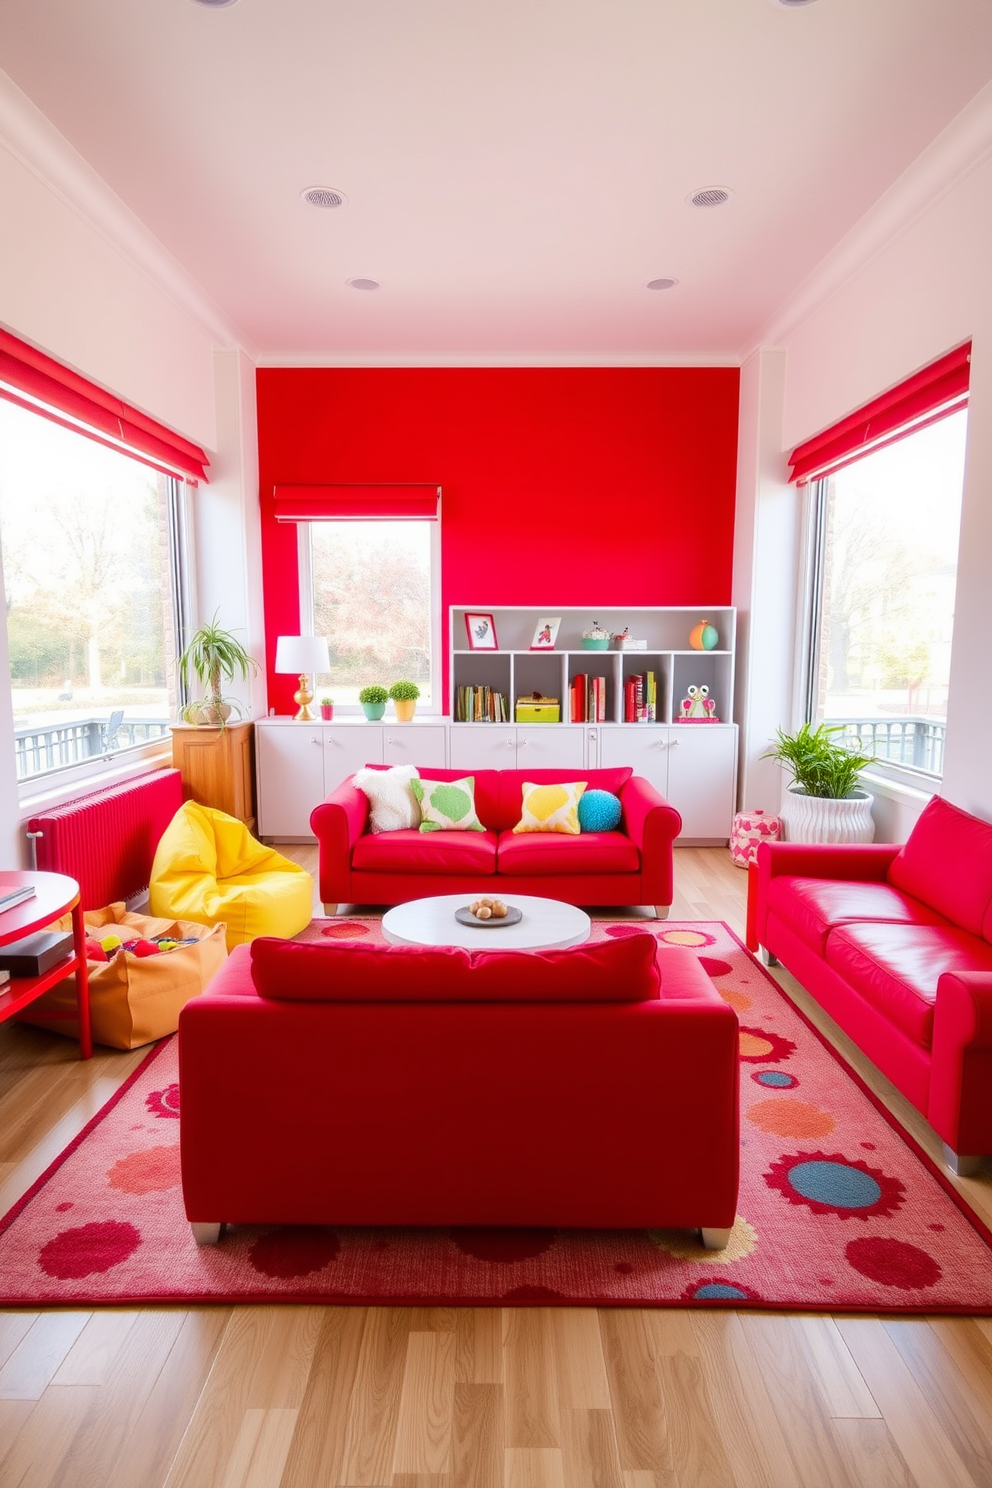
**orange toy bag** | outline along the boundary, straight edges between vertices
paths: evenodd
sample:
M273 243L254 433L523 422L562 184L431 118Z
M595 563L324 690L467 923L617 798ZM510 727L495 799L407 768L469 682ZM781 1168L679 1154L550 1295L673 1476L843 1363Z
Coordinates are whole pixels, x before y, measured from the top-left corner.
M227 957L225 924L209 927L193 922L152 917L126 911L123 902L83 913L87 936L98 939L115 932L124 940L162 936L196 940L196 944L178 946L158 954L141 957L122 949L110 953L107 962L88 960L92 1036L95 1043L128 1051L177 1031L179 1013L187 1001L200 994ZM75 1039L79 1033L76 1019L52 1021L45 1012L72 1012L76 1004L75 974L68 976L17 1015L22 1021L50 1028ZM72 921L64 916L65 929Z

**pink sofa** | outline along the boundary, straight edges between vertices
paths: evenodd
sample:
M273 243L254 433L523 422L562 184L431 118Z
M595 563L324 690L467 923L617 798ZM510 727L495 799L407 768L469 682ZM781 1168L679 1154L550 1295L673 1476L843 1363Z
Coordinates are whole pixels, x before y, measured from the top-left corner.
M262 940L235 949L204 994L185 1005L179 1023L182 1181L187 1214L199 1243L216 1242L222 1222L348 1225L465 1225L606 1228L701 1228L706 1245L722 1249L735 1218L739 1160L737 1019L690 951L657 946L654 936L643 934L556 951L522 952Z
M319 886L326 913L334 914L340 902L393 905L417 898L462 892L536 895L582 905L653 905L659 918L667 917L673 897L673 843L681 828L681 816L648 781L625 768L582 770L422 770L432 780L456 780L474 774L476 812L487 831L421 833L418 829L373 833L368 830L368 800L348 779L311 813L310 823L319 844ZM523 782L554 783L578 780L619 796L624 813L617 831L570 836L557 833L513 834L512 827L520 820Z
M934 796L904 845L761 844L754 872L752 934L768 961L777 958L925 1117L944 1142L947 1163L958 1175L976 1170L982 1155L992 1154L992 826Z

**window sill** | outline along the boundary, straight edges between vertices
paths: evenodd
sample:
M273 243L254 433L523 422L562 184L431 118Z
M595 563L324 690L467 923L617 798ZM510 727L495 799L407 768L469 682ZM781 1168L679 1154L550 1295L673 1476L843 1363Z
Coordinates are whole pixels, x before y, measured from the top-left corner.
M114 757L116 761L95 761L88 769L84 766L21 782L19 789L19 805L26 817L120 782L172 764L171 740L163 739Z

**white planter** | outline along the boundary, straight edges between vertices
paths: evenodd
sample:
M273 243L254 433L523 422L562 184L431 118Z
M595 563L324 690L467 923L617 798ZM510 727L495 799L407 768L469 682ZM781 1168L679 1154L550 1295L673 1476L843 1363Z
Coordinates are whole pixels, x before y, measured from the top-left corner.
M868 792L859 789L850 797L834 799L808 796L794 784L786 789L781 812L785 840L803 842L840 843L868 843L874 839L874 825L871 813L873 798Z

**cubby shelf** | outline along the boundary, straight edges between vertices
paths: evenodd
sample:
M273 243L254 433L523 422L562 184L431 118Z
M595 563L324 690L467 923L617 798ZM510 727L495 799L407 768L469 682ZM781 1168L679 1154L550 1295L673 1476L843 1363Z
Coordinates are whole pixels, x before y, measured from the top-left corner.
M689 687L706 688L716 718L722 724L733 723L733 709L736 609L726 606L706 606L584 610L483 605L451 607L450 617L452 717L458 719L459 688L487 689L505 698L508 716L501 722L514 721L517 700L535 693L560 700L560 724L572 723L569 705L570 687L578 674L605 680L604 716L579 720L586 727L604 723L624 724L624 683L634 675L653 672L658 696L653 723L664 725L678 724ZM613 634L627 633L647 642L645 650L582 648L582 632L595 624ZM491 650L469 646L466 616L490 616L497 646ZM549 616L560 619L554 650L535 650L530 647L540 621ZM717 630L718 644L713 650L695 650L689 643L690 632L702 621L707 621Z

